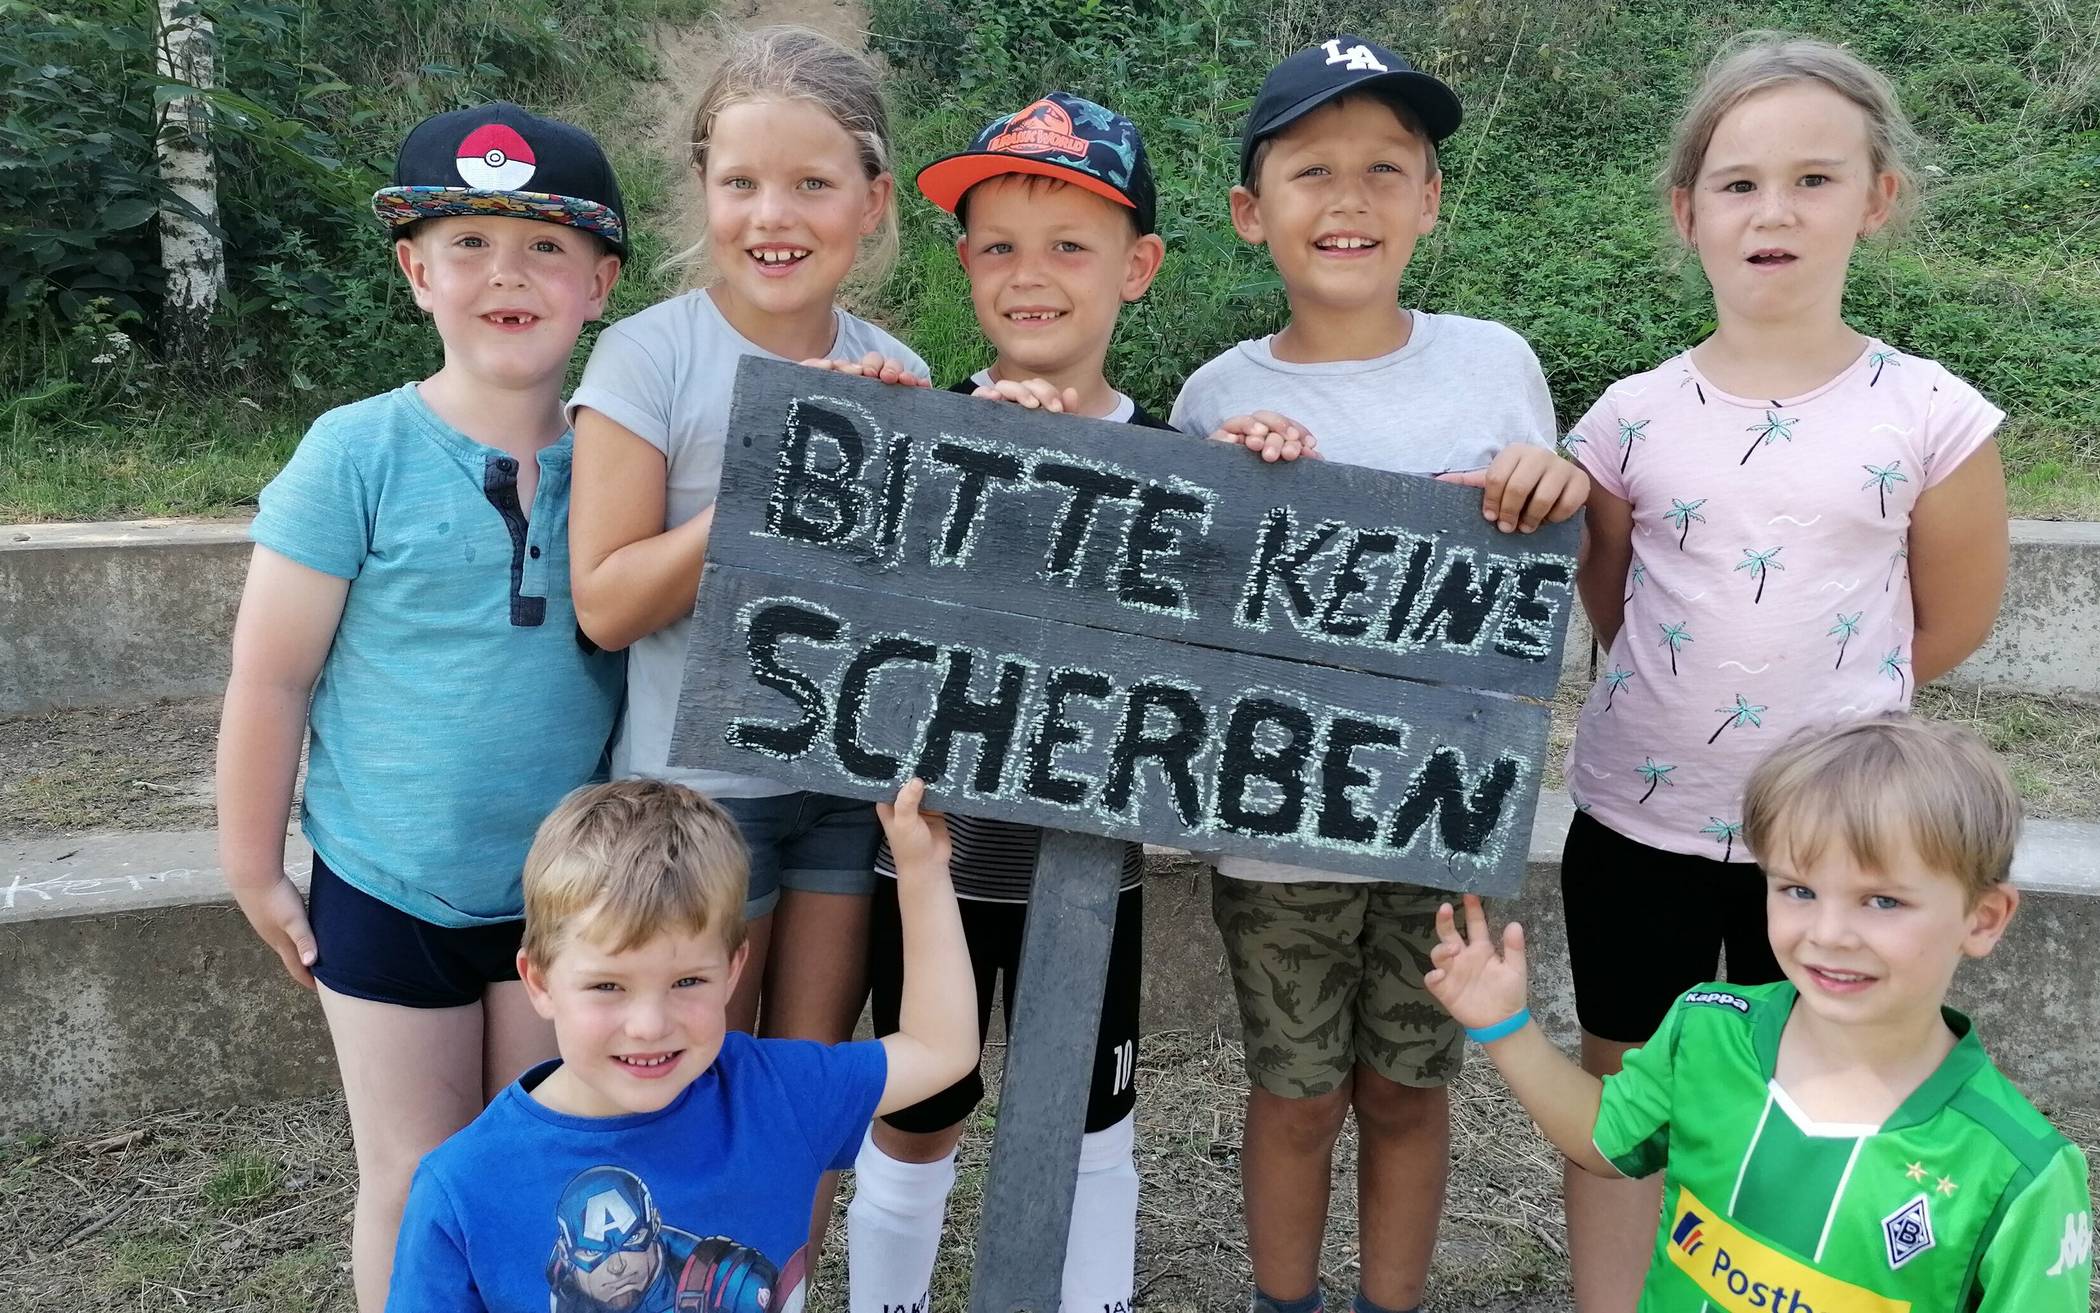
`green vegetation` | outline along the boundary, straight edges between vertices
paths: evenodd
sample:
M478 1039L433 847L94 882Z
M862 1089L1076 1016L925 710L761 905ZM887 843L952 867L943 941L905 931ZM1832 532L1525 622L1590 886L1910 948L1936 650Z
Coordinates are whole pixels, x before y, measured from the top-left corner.
M708 0L317 0L203 0L217 28L219 91L211 101L229 279L207 368L179 375L158 362L151 328L160 286L152 139L155 108L169 91L153 71L156 5L148 0L77 0L60 13L0 0L0 85L11 108L0 124L0 167L13 184L0 206L0 520L210 513L249 504L318 412L435 369L437 342L408 297L366 205L392 169L392 150L409 125L439 110L503 97L592 125L606 138L643 233L615 301L616 314L643 307L670 290L649 273L664 249L647 223L671 180L656 158L633 142L634 94L652 78L651 24L697 20Z
M1413 305L1505 320L1534 342L1567 422L1616 377L1649 366L1710 332L1712 307L1695 261L1678 260L1652 186L1674 114L1720 41L1750 27L1782 28L1844 41L1891 75L1927 141L1925 204L1906 235L1867 245L1856 258L1848 311L1861 329L1944 362L2008 410L2003 439L2016 514L2100 517L2100 169L2100 15L2059 0L1928 3L1923 0L1785 0L1761 3L1553 0L1309 4L1216 0L1170 6L1143 0L874 0L874 30L895 71L904 169L964 146L981 123L1054 85L1097 98L1131 115L1145 133L1159 179L1169 263L1146 301L1126 312L1111 374L1149 406L1164 407L1188 372L1231 342L1275 330L1286 314L1279 285L1264 255L1234 238L1226 215L1240 121L1265 69L1278 57L1341 29L1387 41L1460 89L1469 120L1445 149L1444 223L1418 251L1404 294ZM952 223L925 205L907 207L907 267L888 290L893 325L949 377L985 361L952 252Z
M1112 365L1117 382L1157 409L1203 359L1283 322L1283 296L1264 254L1237 241L1226 219L1239 120L1272 60L1336 29L1387 40L1460 88L1470 119L1445 150L1445 222L1419 250L1405 293L1413 304L1507 321L1532 339L1569 421L1612 379L1662 359L1709 330L1712 310L1695 262L1678 259L1651 186L1671 120L1710 52L1732 32L1765 25L1844 40L1893 75L1930 146L1923 208L1906 235L1869 244L1856 259L1849 312L1863 329L1945 362L2009 411L2003 437L2015 514L2100 518L2100 95L2100 12L2071 0L1612 0L1344 0L1316 7L1304 0L872 0L872 25L894 76L906 260L872 307L951 379L986 358L952 251L952 224L910 192L913 169L962 145L993 114L1059 85L1121 108L1144 128L1159 177L1169 264L1148 298L1126 313ZM179 379L156 363L150 323L159 278L151 211L152 5L143 0L75 0L63 16L0 0L0 164L17 185L0 205L0 520L222 513L248 505L318 412L434 368L436 343L406 297L363 206L406 126L438 108L505 96L588 123L610 144L640 232L613 313L640 309L673 289L652 267L669 245L670 169L641 139L652 24L696 19L708 0L314 0L205 0L221 42L218 143L231 277L214 368Z

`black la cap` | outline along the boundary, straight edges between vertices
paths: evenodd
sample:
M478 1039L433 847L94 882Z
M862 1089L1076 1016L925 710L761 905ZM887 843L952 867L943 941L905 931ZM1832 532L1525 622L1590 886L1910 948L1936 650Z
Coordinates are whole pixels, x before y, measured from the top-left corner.
M1250 110L1241 137L1241 184L1251 185L1251 167L1256 146L1306 114L1348 93L1374 92L1402 103L1416 115L1432 142L1439 143L1456 131L1462 119L1462 107L1456 94L1441 80L1413 68L1404 58L1381 46L1344 33L1286 58L1270 70Z
M597 234L624 258L628 251L622 197L611 165L595 138L579 127L533 114L507 101L433 115L411 131L398 153L392 184L373 195L373 212L392 230L420 219L480 214L534 219L574 227Z

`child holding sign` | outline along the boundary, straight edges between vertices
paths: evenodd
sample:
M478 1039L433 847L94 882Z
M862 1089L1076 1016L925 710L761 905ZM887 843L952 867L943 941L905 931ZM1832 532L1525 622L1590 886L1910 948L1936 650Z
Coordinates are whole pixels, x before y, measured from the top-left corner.
M1144 295L1165 254L1155 230L1155 185L1136 125L1118 113L1065 92L1055 92L984 127L969 149L930 164L916 178L921 192L963 224L956 251L970 279L978 322L997 352L991 366L951 390L1152 428L1166 428L1107 381L1103 367L1121 305ZM1093 1053L1072 1055L1093 1070L1063 1280L1063 1306L1071 1311L1129 1307L1133 1294L1138 1186L1133 1154L1142 921L1142 847L1126 844L1101 1020ZM926 1307L963 1122L984 1095L982 1076L976 1070L933 1098L877 1119L859 1156L849 1220L850 1307L857 1313ZM977 985L980 1044L988 1025L993 984L1002 973L1009 1025L1041 829L1024 823L951 816L955 879ZM876 893L870 968L876 1029L894 1023L899 1005L904 949L894 887L886 880ZM878 854L878 871L894 874L887 846Z
M1719 1313L1790 1313L1818 1309L2081 1313L2089 1307L2091 1208L2084 1157L1992 1066L1967 1018L1943 1005L1958 963L1992 951L2019 903L2008 877L2021 811L2010 777L1977 738L1955 727L1894 718L1799 735L1759 764L1746 787L1743 840L1764 866L1769 944L1785 978L1771 985L1699 984L1672 1003L1655 1034L1601 1081L1560 1054L1529 1019L1522 926L1506 925L1498 952L1477 899L1466 897L1464 932L1445 903L1428 987L1481 1044L1549 1139L1580 1169L1606 1178L1662 1175L1663 1206L1638 1296L1641 1313L1709 1307Z
M1740 986L1780 978L1765 936L1765 888L1744 835L1743 783L1763 750L1795 729L1906 708L1914 688L1951 670L1988 634L2004 587L2008 550L2004 483L1992 436L2003 414L1939 364L1861 335L1841 318L1848 264L1858 242L1896 217L1910 190L1902 153L1910 134L1889 82L1847 52L1820 42L1753 34L1718 58L1679 126L1667 174L1677 234L1698 256L1713 290L1717 331L1694 349L1610 387L1576 425L1569 442L1593 480L1578 585L1607 662L1578 724L1565 772L1578 809L1567 838L1561 876L1585 1068L1601 1076L1653 1032L1674 997L1713 974L1725 944L1728 978ZM1576 1297L1585 1309L1625 1309L1658 1202L1653 1187L1568 1172L1568 1218ZM1630 903L1653 910L1636 924L1622 914Z
M751 954L744 921L747 857L736 827L717 805L675 783L629 779L576 791L543 824L525 866L525 933L516 964L536 1010L552 1022L561 1055L508 1086L475 1122L427 1157L418 1171L402 1230L389 1307L400 1313L670 1313L685 1310L796 1313L809 1291L808 1215L822 1172L850 1158L872 1115L916 1102L953 1081L972 1061L972 988L951 886L942 818L918 809L925 785L913 779L879 813L898 865L899 903L909 943L899 1027L880 1040L834 1045L750 1038L729 1028L728 1006Z

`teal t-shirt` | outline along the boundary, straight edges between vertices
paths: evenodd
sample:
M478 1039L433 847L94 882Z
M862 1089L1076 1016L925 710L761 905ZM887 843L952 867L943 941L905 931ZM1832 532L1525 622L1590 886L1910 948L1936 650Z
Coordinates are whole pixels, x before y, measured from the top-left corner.
M341 621L313 692L302 827L317 853L348 883L424 921L456 927L518 918L523 860L538 824L568 791L602 775L624 677L622 658L587 644L574 621L567 546L571 440L568 435L538 453L539 483L530 508L519 505L515 459L467 437L437 417L411 385L321 415L282 472L263 491L251 535L258 544L310 568L350 581Z
M1622 1073L1607 1078L1593 1138L1597 1151L1629 1177L1664 1172L1663 1213L1639 1307L1645 1313L2087 1313L2092 1212L2084 1158L1990 1063L1965 1016L1944 1010L1958 1043L1938 1067L1880 1126L1819 1124L1806 1117L1774 1078L1780 1038L1797 997L1793 984L1758 986L1703 984L1681 996L1649 1043L1627 1055Z

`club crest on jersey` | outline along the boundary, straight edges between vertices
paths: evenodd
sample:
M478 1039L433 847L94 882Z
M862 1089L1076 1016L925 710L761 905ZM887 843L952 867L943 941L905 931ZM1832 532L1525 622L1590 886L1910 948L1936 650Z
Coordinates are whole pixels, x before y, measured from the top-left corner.
M513 128L501 123L487 123L469 133L459 144L455 165L460 177L471 188L483 190L520 190L536 172L536 157L524 138Z
M1929 1215L1927 1195L1921 1193L1882 1220L1882 1227L1890 1269L1896 1271L1921 1254L1936 1246Z
M1751 1009L1750 1002L1738 995L1724 991L1691 991L1684 996L1683 1002L1690 1005L1709 1005L1729 1008L1743 1014L1747 1015Z

